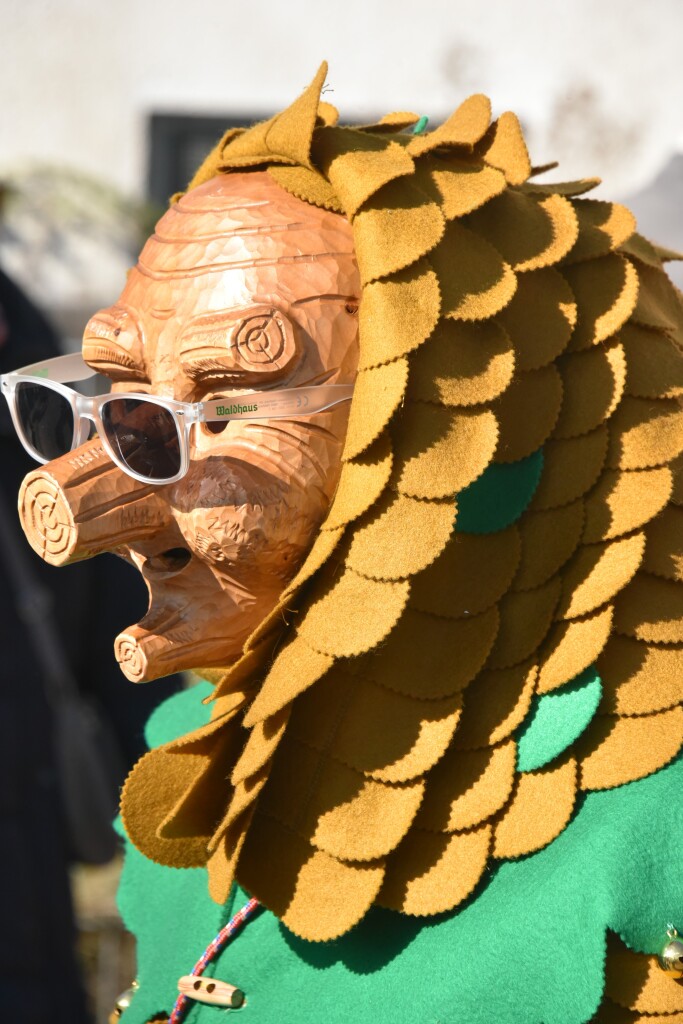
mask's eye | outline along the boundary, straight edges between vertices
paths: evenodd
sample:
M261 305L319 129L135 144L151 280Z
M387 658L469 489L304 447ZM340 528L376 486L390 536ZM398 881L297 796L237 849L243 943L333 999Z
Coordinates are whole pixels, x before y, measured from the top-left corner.
M229 418L215 420L202 422L201 426L205 435L210 436L220 435L224 432L231 421ZM217 388L216 392L210 391L204 395L203 401L214 401L222 403L228 406L238 398L235 393L224 394Z
M226 428L229 421L226 420L206 422L202 425L210 434L214 435L222 433Z

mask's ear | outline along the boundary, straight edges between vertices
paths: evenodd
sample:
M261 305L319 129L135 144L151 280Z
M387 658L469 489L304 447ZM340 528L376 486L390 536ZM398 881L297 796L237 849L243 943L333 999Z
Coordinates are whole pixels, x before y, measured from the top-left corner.
M285 312L274 306L262 305L231 313L229 321L223 314L208 314L195 319L185 331L181 340L180 362L184 372L192 379L218 377L239 386L261 383L282 378L293 365L299 352L295 326Z

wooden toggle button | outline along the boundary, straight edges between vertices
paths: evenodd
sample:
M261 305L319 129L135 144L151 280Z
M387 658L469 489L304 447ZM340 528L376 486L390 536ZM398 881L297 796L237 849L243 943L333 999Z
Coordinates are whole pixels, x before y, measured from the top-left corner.
M233 985L210 978L205 978L192 975L180 977L178 984L178 990L184 995L197 1001L208 1004L236 1008L241 1007L245 1000L244 992Z

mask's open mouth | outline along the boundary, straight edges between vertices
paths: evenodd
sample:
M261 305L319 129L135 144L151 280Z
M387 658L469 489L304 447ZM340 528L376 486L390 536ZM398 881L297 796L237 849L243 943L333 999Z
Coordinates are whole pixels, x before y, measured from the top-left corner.
M159 579L172 577L183 571L191 560L192 554L188 549L181 547L174 547L156 555L147 558L144 563L144 574L149 577Z
M235 583L228 583L185 546L161 546L159 550L144 554L144 544L129 550L131 559L143 576L149 591L149 608L140 621L124 630L115 640L115 653L125 677L134 682L146 682L169 673L194 669L199 665L210 667L224 666L236 657L253 625L240 613L257 599Z

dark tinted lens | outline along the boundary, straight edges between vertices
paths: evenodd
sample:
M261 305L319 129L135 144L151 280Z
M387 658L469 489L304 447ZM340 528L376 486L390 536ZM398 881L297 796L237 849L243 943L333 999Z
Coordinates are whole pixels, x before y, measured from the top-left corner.
M74 426L73 412L69 402L63 395L39 383L24 383L16 385L16 407L20 423L25 437L28 442L43 459L50 460L56 458L71 450L73 440Z
M106 438L123 463L132 470L150 480L163 480L175 476L179 471L181 462L179 437L174 417L168 410L145 399L113 398L102 407L101 416Z

